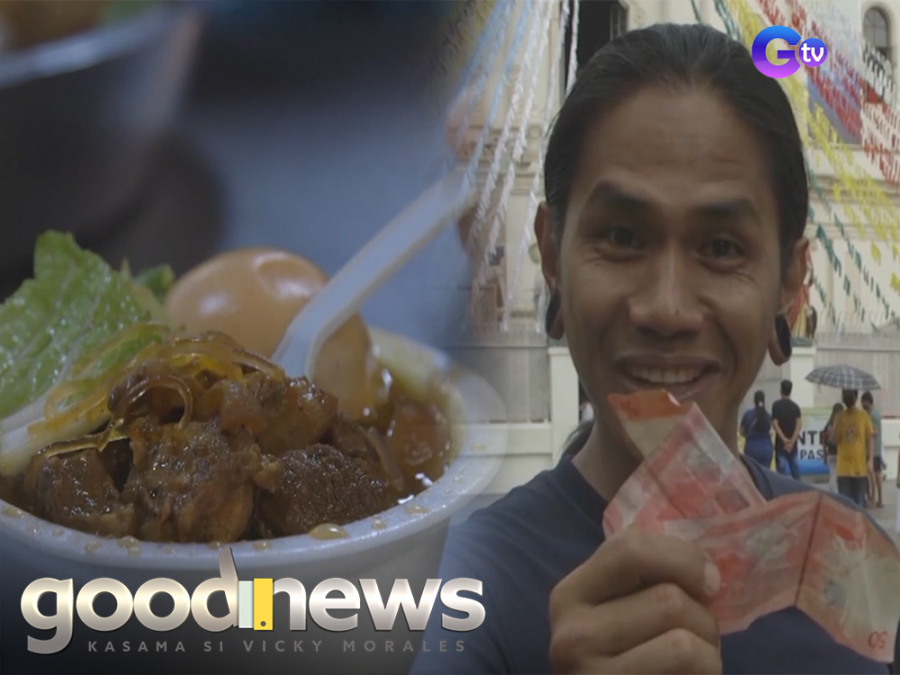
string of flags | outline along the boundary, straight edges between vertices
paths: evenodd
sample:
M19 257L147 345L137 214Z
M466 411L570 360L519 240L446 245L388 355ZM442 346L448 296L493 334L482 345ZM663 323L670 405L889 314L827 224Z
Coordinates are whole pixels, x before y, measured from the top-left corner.
M832 203L839 205L845 218L862 239L870 237L864 222L871 227L884 243L890 243L890 261L898 261L900 234L896 225L900 216L885 192L858 162L821 106L810 111L802 78L787 78L781 81L793 105L806 146L819 149L834 171L836 179L831 189L832 199L828 198L814 171L810 171L811 187L825 213L819 219L810 207L810 220L817 224L816 235L856 317L863 322L882 316L889 320L897 318L892 305L900 299L900 278L892 271L890 282L891 297L882 289ZM828 62L835 64L828 73L824 68L811 69L811 83L832 115L851 135L873 127L880 130L880 139L870 130L865 140L866 155L890 185L900 183L900 163L895 167L892 153L887 147L900 146L900 118L884 104L877 104L872 111L853 92L863 88L849 85L863 77L853 63L836 49L831 51ZM729 34L747 44L747 37L755 36L765 25L744 0L713 0ZM793 14L790 21L783 15L773 0L756 0L759 9L772 24L791 25L806 37L818 37L830 45L834 44L822 23L810 18L809 13L794 0L787 0ZM823 227L822 222L833 224L847 248L849 260L858 271L870 301L865 303L850 279L849 271L835 252L833 242ZM813 274L812 284L830 322L837 327L840 315L818 276ZM870 258L879 266L888 258L874 240L868 244ZM874 118L871 124L861 124L864 109L866 116ZM883 141L886 136L890 138L888 146ZM877 310L866 310L874 304Z

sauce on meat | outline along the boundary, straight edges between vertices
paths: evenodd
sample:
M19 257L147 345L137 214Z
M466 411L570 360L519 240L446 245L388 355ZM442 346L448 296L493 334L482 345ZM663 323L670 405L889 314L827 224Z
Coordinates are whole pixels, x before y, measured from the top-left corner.
M143 541L208 543L266 539L309 533L324 540L347 536L343 525L378 514L416 495L441 476L451 458L452 436L437 393L424 399L393 377L385 404L365 422L354 421L339 409L337 398L303 378L289 378L272 363L249 357L227 336L211 333L168 345L121 376L109 392L108 405L114 419L104 431L116 430L102 449L75 444L76 450L50 448L33 458L25 472L13 478L0 478L0 498L52 523L99 535L125 539L135 549Z

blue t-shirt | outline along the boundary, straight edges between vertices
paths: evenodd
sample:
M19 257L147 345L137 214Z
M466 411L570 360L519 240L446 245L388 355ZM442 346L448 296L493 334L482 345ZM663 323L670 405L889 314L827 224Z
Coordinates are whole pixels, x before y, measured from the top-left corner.
M762 410L764 418L762 421L758 420L755 408L751 408L744 413L741 424L746 433L746 443L749 445L771 445L772 441L771 437L772 423L771 417L766 409Z
M483 580L484 623L476 630L461 634L441 628L441 613L463 616L442 606L436 607L424 639L429 651L420 653L412 671L416 675L443 673L550 673L548 598L555 585L596 551L603 542L602 517L606 503L567 457L554 468L542 473L452 529L447 539L440 579L465 577ZM889 673L888 668L834 642L826 632L798 609L790 608L760 618L746 630L722 637L723 673L815 673ZM788 477L780 476L749 461L745 463L761 493L768 499L813 488ZM437 648L441 640L456 647L442 651ZM459 639L463 648L457 652Z

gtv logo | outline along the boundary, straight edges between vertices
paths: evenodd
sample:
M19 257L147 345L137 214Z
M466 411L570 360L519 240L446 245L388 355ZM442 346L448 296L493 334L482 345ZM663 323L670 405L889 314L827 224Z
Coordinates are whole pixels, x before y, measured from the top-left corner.
M760 72L768 77L778 79L787 77L795 73L800 68L801 64L810 67L817 67L826 61L827 53L827 48L823 41L816 38L810 38L801 42L801 35L791 28L784 26L771 26L761 31L754 40L751 49L751 55L754 63ZM767 57L767 47L773 40L785 40L792 49L781 49L777 50L777 57L788 60L781 65L771 63Z

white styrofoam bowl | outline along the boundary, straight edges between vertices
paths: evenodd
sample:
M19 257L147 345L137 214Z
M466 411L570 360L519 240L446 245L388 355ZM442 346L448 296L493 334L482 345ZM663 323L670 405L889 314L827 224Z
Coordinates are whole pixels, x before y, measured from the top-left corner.
M450 518L486 487L499 468L506 444L505 409L497 393L481 377L455 366L446 355L400 336L371 328L372 337L379 360L402 379L417 388L440 383L446 397L445 409L453 428L456 455L446 473L430 487L406 503L372 517L346 525L347 539L322 540L306 535L282 537L262 542L245 541L230 544L238 572L255 573L278 579L278 575L318 577L320 571L334 577L341 567L345 578L354 578L355 561L394 558L393 552L409 552L409 538L437 528L445 528ZM5 557L15 553L34 580L42 576L70 578L73 565L84 566L117 578L135 571L140 578L150 571L153 576L172 576L191 571L202 572L204 577L218 570L217 557L222 547L206 544L183 544L125 541L96 536L47 522L0 501L0 545ZM426 566L434 569L433 559Z

